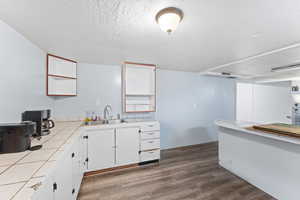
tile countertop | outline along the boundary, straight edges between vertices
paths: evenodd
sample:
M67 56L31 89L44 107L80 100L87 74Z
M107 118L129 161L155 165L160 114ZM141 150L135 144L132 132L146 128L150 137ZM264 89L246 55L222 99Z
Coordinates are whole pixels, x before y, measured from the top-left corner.
M32 186L40 183L53 168L56 164L56 161L64 154L63 152L68 149L68 145L73 144L71 142L81 134L81 126L84 130L105 129L112 128L133 127L142 125L152 124L158 121L152 120L133 120L126 123L116 124L82 126L82 122L79 121L75 122L56 122L56 126L52 129L50 134L41 138L41 140L33 140L31 146L43 144L42 148L36 151L27 151L19 153L4 154L0 154L0 200L29 200L35 191Z
M40 150L34 151L27 151L19 153L4 154L0 154L0 200L29 200L34 192L32 186L43 181L48 171L52 169L59 156L63 154L64 150L73 139L80 133L79 129L81 125L81 122L57 122L56 127L52 129L50 134L46 136L43 136L41 140L32 140L32 146L42 144L43 146Z

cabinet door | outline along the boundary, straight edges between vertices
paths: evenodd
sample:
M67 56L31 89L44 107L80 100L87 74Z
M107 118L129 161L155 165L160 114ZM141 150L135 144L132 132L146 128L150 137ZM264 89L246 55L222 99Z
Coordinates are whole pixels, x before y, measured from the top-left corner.
M88 171L93 171L113 167L115 163L115 136L114 129L109 129L107 130L101 130L89 131L88 134L88 160L89 158L88 165Z
M72 181L73 189L72 191L73 195L73 199L75 200L79 191L79 190L83 175L83 168L82 155L81 155L83 151L82 150L82 146L83 146L81 137L80 139L79 137L74 144L73 148L72 159Z
M89 171L88 170L88 135L85 131L85 134L83 134L82 138L83 148L82 146L83 150L82 154L83 168L83 172Z
M126 79L126 94L129 95L154 95L155 93L155 67L149 66L134 65L130 64L126 64L125 81Z
M43 182L42 183L42 184L34 194L33 193L32 200L54 200L53 182L53 178L51 174L50 176L47 176Z
M121 165L125 165L137 163L139 162L139 128L119 128L117 129L116 130L116 165L121 166Z
M73 195L72 194L73 187L72 182L72 152L70 151L69 153L69 151L57 162L59 163L56 168L54 174L54 183L56 183L57 187L54 193L55 199L56 200L72 199Z

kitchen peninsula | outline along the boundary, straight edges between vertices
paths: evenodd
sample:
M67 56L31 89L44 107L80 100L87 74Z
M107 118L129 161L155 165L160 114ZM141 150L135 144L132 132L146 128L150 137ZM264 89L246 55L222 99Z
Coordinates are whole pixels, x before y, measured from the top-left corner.
M300 161L300 139L288 136L276 135L260 131L245 129L254 125L254 123L230 121L217 121L214 123L218 126L219 138L219 164L223 167L269 194L278 199L291 200L298 200L300 195L299 187L300 183L300 175L299 171Z

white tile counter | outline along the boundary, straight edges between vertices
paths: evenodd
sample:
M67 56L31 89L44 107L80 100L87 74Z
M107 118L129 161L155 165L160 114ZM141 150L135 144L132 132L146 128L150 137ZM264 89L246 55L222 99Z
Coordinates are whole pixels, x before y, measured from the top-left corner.
M69 150L74 147L74 143L82 134L82 132L89 131L93 132L98 130L139 127L142 131L159 130L159 122L149 121L142 120L144 121L131 121L126 123L82 126L82 122L57 122L56 127L52 129L50 134L41 138L41 140L33 140L31 146L40 145L44 146L40 149L35 151L29 151L18 153L4 154L0 154L0 200L30 200L38 187L47 181L50 174L56 170L57 166L60 166L59 162L64 158L65 154L69 153ZM157 150L158 154L159 150Z
M42 149L35 151L29 151L18 153L4 154L0 154L0 200L25 200L30 199L35 190L32 186L41 182L47 173L55 166L55 162L67 147L70 142L80 134L79 129L82 122L57 122L56 127L51 130L51 134L45 136L40 140L32 140L32 146L41 144L43 145Z

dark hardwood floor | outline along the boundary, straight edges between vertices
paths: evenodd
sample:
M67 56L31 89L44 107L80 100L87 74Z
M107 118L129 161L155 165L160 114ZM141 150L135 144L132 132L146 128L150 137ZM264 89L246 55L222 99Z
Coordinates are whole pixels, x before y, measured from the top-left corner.
M82 184L78 199L81 200L170 200L261 200L271 200L275 199L265 193L227 171L218 165L218 154L217 143L210 143L187 148L175 149L162 151L162 158L159 164L153 164L141 167L137 167L93 176L85 177Z

